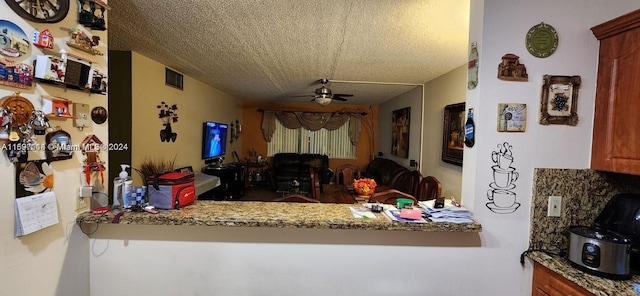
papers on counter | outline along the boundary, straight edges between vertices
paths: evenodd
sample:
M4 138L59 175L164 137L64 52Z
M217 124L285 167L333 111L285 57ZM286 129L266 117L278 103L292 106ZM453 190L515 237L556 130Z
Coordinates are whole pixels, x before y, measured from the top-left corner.
M370 208L362 207L355 207L351 206L350 209L352 213L355 218L361 218L366 219L370 218L374 219L376 218L375 213L371 212Z
M450 200L445 200L445 208L434 208L434 200L427 201L421 201L417 203L423 210L426 214L429 220L436 222L464 223L473 223L472 213L467 209L463 207L454 206Z

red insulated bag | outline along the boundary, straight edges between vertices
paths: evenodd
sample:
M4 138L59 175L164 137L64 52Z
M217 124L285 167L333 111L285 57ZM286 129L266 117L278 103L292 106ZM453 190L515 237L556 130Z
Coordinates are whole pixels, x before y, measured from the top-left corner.
M171 172L160 175L152 176L147 179L147 190L149 198L149 205L159 209L179 209L182 207L193 203L196 198L194 182L194 173Z

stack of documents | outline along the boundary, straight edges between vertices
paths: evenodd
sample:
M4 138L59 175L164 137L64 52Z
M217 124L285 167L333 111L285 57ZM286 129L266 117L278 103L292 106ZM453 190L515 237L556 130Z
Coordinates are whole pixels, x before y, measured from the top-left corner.
M472 213L467 209L463 207L455 206L450 201L446 200L444 208L434 208L434 200L427 201L421 201L417 203L423 210L426 214L429 220L436 222L464 223L473 223Z
M350 207L350 209L354 217L357 218L369 219L369 218L373 219L376 218L376 217L372 211L368 208L364 207Z
M389 221L407 222L412 223L424 223L428 222L428 221L421 217L418 219L412 219L402 218L400 214L402 212L395 207L386 204L382 213Z

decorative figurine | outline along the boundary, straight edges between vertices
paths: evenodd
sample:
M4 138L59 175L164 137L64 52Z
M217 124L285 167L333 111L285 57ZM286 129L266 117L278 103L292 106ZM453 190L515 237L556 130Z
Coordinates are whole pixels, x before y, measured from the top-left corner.
M103 55L103 53L93 48L99 45L100 40L100 36L91 36L84 32L78 28L69 28L70 36L70 40L66 42L68 46L96 55Z
M101 184L105 183L103 174L104 168L104 161L101 160L100 156L100 152L103 147L103 143L97 136L93 135L89 135L82 141L81 145L82 153L87 156L83 163L83 169L85 176L87 184L91 184L91 172L96 171L100 172Z
M10 60L6 59L0 59L0 84L24 89L29 89L32 87L33 77L33 68L31 65L20 63L16 63Z
M33 36L32 41L35 46L43 48L53 49L54 45L54 38L49 29L44 29L44 30L40 32L36 31L33 32Z
M109 10L112 8L107 4L100 0L80 0L80 10L78 20L79 23L89 28L102 31L106 30L105 14L105 10ZM100 16L95 15L96 9L100 9ZM86 5L89 5L87 10Z
M525 65L519 62L519 56L509 53L502 56L502 63L499 64L498 69L498 78L502 80L513 81L528 81L528 76Z

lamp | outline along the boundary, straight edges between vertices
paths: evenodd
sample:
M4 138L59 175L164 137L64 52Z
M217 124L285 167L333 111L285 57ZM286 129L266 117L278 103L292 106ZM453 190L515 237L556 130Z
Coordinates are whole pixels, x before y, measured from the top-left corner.
M332 100L330 95L328 96L325 95L325 94L321 94L323 95L320 95L315 98L315 102L324 107L331 103L331 99Z

